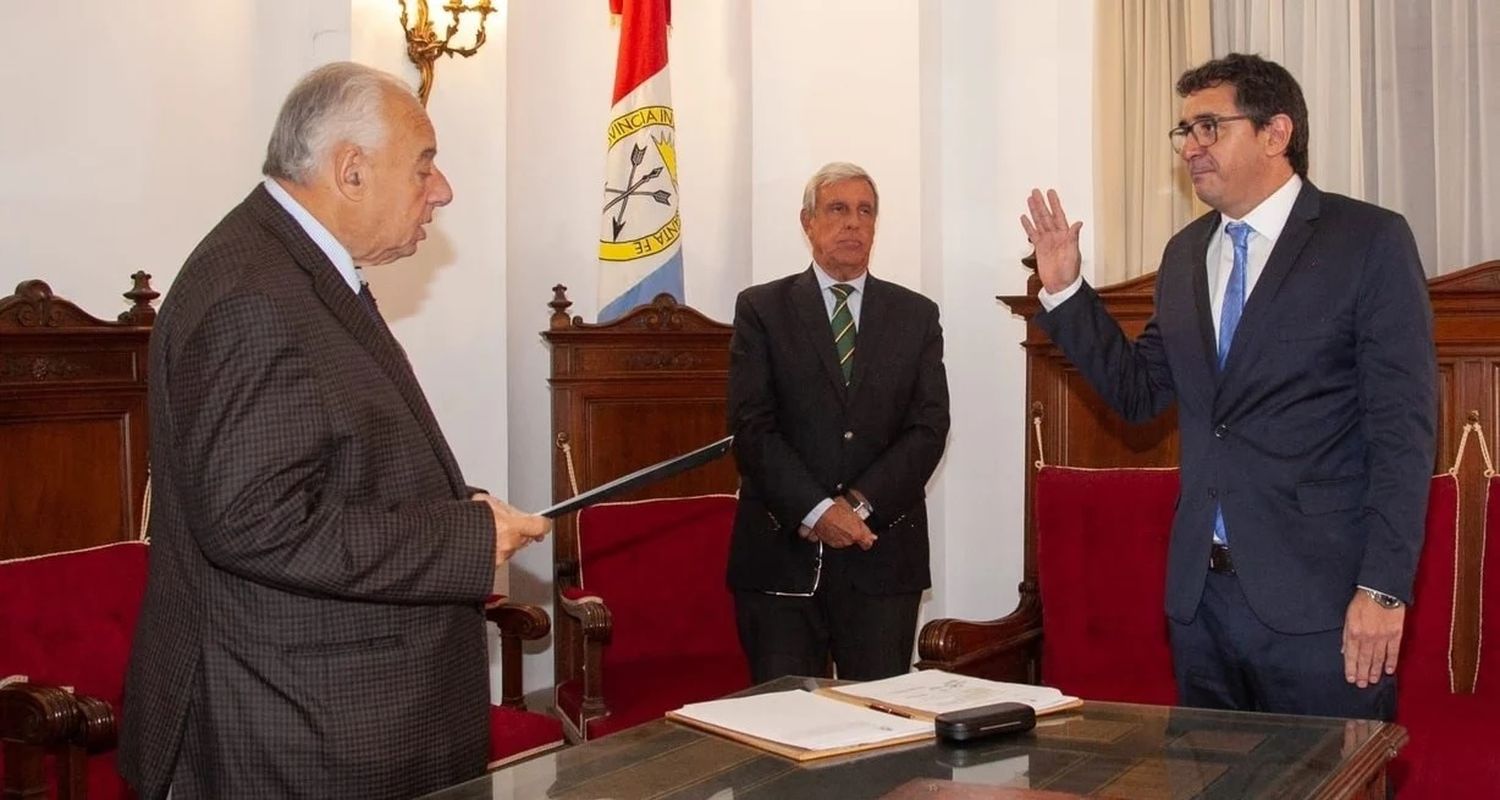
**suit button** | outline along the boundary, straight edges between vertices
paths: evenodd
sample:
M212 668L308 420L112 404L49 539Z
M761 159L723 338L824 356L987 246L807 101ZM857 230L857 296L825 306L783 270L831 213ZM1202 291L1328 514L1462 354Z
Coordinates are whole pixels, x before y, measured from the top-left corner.
M842 438L846 441L851 441L854 437L853 431L845 431Z
M835 488L836 493L842 493L844 490L844 484L838 483Z
M1217 494L1216 489L1212 488L1207 489L1207 494L1209 498L1216 498Z
M1219 439L1225 439L1229 431L1228 426L1221 424L1214 429L1214 436Z

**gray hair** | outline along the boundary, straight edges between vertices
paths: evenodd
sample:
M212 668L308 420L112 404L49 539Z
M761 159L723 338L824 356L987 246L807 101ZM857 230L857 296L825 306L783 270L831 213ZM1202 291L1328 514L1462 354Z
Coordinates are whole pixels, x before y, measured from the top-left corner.
M413 95L410 87L395 76L370 67L350 62L334 62L315 69L299 81L283 103L267 146L267 154L262 170L264 175L304 184L312 178L318 166L339 142L350 142L362 148L378 148L384 141L386 130L382 103L389 92Z
M808 181L804 190L802 210L809 215L814 211L817 191L825 185L849 179L862 179L868 183L874 196L874 211L878 217L879 193L876 184L867 172L860 166L847 162L830 162L819 169Z

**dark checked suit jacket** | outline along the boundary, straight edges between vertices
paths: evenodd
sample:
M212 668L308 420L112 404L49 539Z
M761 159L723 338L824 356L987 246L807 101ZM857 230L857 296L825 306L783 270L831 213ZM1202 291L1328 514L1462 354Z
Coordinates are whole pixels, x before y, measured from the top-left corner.
M1154 316L1136 341L1129 343L1089 286L1037 320L1109 404L1130 420L1144 420L1178 404L1182 487L1170 541L1166 611L1179 622L1193 620L1204 588L1216 503L1221 503L1238 580L1253 611L1268 627L1291 634L1339 629L1357 584L1409 599L1425 528L1425 508L1435 449L1436 373L1431 312L1422 268L1409 227L1399 215L1343 196L1323 193L1306 182L1247 302L1223 370L1219 370L1205 264L1209 240L1221 221L1217 212L1200 217L1169 240L1157 278Z
M875 508L868 524L879 539L871 550L824 548L824 559L842 559L856 587L869 594L915 593L931 586L925 488L944 451L950 420L939 311L934 302L904 287L869 276L864 289L851 384L844 386L828 313L811 267L803 272L744 290L737 301L732 339L728 399L728 423L741 476L740 492L728 568L728 584L735 589L787 592L811 592L818 572L818 546L796 534L802 519L820 500L857 488Z
M153 330L150 359L151 457L154 493L150 574L127 676L120 767L144 798L162 798L170 783L178 800L194 797L407 797L481 774L487 758L487 657L482 606L493 579L494 525L485 506L471 502L462 476L399 346L305 233L261 186L204 238L175 280Z

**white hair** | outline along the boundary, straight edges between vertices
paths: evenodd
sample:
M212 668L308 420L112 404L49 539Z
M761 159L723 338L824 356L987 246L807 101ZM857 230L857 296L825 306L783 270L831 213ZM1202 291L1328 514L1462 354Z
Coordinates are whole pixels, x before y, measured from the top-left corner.
M262 170L265 175L304 184L312 178L318 166L338 143L347 142L363 148L377 148L383 143L386 133L382 102L390 91L413 96L409 86L394 76L370 67L350 62L334 62L316 69L301 79L288 95L281 108L267 146L267 154Z
M868 183L874 196L874 211L878 217L879 193L875 183L868 173L860 166L847 162L830 162L819 169L808 181L804 190L802 211L810 215L815 209L817 191L825 185L851 179L861 179Z

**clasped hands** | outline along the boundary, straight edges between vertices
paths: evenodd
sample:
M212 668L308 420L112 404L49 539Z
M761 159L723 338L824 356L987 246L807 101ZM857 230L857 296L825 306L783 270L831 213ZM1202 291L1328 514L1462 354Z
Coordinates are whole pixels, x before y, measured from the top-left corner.
M544 538L551 528L551 521L544 517L521 512L505 502L486 493L480 492L473 495L470 500L486 503L492 515L496 538L495 565L503 564L526 545Z
M835 549L856 545L863 550L869 550L878 538L870 529L864 520L860 519L847 499L843 497L836 497L832 505L819 518L813 527L799 526L798 533L803 539L820 542Z

